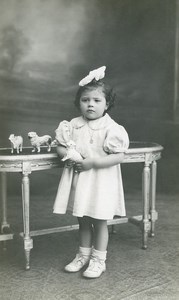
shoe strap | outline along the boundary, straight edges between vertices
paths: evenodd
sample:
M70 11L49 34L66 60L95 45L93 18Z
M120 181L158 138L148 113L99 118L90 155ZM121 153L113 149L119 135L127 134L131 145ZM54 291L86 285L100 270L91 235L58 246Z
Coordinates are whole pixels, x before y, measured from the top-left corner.
M93 269L97 267L98 268L100 268L104 262L105 261L98 258L99 257L92 256L89 263L89 269L93 270Z

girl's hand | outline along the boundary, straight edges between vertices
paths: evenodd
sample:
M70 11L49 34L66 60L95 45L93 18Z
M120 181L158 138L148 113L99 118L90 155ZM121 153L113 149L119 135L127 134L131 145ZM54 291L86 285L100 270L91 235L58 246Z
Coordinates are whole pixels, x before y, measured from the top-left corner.
M77 172L80 172L89 170L92 168L98 169L103 168L107 168L118 164L122 162L124 158L124 153L118 153L114 154L111 154L103 157L87 158L81 161L77 162L76 161L75 167L74 167Z
M75 162L73 160L69 159L66 161L66 167L68 168L72 168L75 164Z
M68 159L67 161L66 159L66 166L67 168L71 168L75 166L76 166L76 164L77 162L72 159ZM77 161L79 162L83 161L82 157L80 160Z
M81 161L77 162L76 162L75 166L75 170L78 172L86 171L91 169L92 167L93 169L93 163L94 163L93 159L89 158L87 158Z

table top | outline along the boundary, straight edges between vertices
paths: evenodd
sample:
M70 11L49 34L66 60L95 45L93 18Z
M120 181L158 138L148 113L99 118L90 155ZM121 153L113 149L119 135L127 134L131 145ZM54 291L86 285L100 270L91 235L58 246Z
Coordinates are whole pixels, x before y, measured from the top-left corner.
M32 158L33 156L35 159L35 156L40 157L38 156L44 157L42 156L49 157L56 157L57 155L55 146L52 147L50 152L47 152L47 147L42 145L41 150L39 153L35 152L32 152L33 148L31 147L23 147L22 152L21 151L18 155L16 152L16 150L15 149L13 155L11 152L11 148L1 148L0 146L0 159L10 159L11 161L11 157L14 160L16 156L17 159L29 156ZM150 142L146 142L132 141L134 142L130 142L129 148L127 149L126 153L134 153L139 152L137 153L145 152L145 153L149 152L162 151L163 149L164 148L160 145L156 143Z
M11 148L0 148L0 172L22 172L24 163L29 163L30 165L31 171L34 171L58 167L62 167L64 164L59 158L57 154L55 145L52 147L51 152L47 152L47 147L43 146L45 147L41 147L41 151L38 153L36 152L32 152L33 148L31 147L23 147L22 151L18 155L15 149L13 155L11 152ZM143 142L133 141L135 142L130 142L130 146L125 153L125 155L123 163L138 162L143 162L147 159L151 161L160 159L163 148L162 146L156 143L147 142Z

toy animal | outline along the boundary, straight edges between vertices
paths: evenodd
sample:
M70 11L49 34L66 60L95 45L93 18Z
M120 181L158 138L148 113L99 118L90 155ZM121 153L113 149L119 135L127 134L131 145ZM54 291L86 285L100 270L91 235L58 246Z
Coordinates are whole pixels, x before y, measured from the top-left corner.
M79 161L83 159L81 155L76 149L76 145L74 141L70 140L70 141L66 143L67 151L66 155L62 158L62 162L63 161L70 159L74 161L75 162Z
M50 152L51 150L51 145L52 139L50 135L38 136L36 132L30 132L28 133L28 137L30 140L31 144L33 147L32 152L35 152L37 150L38 154L40 151L40 147L43 146L47 146L47 151Z
M52 148L53 146L57 146L59 144L57 140L55 138L51 143Z
M11 143L11 153L14 153L15 148L18 155L20 151L21 153L22 151L23 144L23 140L22 136L15 136L14 134L10 134L9 139Z
M65 120L61 122L60 123L58 127L55 131L56 135L55 137L57 145L60 144L66 146L67 151L65 156L62 159L62 161L65 161L69 159L74 160L72 161L76 162L83 159L83 158L80 153L76 150L76 144L72 139L71 134L72 136L72 128L71 123Z

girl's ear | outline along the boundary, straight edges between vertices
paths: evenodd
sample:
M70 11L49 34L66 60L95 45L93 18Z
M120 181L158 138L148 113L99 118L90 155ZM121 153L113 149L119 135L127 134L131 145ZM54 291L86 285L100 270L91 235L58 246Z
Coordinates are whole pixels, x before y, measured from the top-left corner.
M106 102L106 107L105 112L109 107L109 102Z

